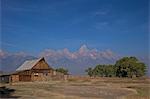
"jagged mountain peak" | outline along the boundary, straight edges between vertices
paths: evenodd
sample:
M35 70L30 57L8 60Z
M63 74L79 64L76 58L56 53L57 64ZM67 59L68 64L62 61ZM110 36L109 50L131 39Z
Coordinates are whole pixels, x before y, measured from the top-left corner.
M45 57L49 64L50 65L54 67L56 66L57 67L62 66L68 68L70 72L74 73L72 74L79 73L79 71L81 75L81 71L84 72L84 68L85 69L89 66L94 66L98 64L105 63L112 63L116 60L118 59L116 54L115 54L110 50L101 51L96 49L88 49L86 45L82 45L79 50L72 52L70 52L67 48L60 50L46 49L40 52L37 56L40 57ZM0 68L0 69L7 70L15 70L15 68L22 64L22 62L26 60L27 59L31 59L35 57L33 55L33 57L23 52L20 52L16 53L9 53L9 55L5 54L0 55L0 59L2 60L2 64L0 64L2 68Z

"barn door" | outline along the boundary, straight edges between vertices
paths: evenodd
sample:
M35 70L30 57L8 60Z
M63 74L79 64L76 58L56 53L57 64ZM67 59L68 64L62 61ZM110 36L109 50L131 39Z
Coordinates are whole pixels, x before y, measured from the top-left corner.
M31 75L19 75L19 81L31 81Z

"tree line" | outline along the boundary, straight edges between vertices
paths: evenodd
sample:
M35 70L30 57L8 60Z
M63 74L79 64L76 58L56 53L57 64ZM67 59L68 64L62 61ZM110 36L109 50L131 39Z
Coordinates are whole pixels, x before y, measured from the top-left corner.
M69 74L68 71L69 70L62 67L61 67L54 70L57 72L59 72L64 74L67 75Z
M122 58L117 61L116 62L114 65L107 65L105 64L101 65L101 64L96 66L93 68L89 67L89 68L85 70L90 77L93 77L91 76L96 77L96 76L103 77L132 77L130 78L135 77L141 77L145 75L146 73L147 68L145 64L144 63L139 61L136 57L124 57Z

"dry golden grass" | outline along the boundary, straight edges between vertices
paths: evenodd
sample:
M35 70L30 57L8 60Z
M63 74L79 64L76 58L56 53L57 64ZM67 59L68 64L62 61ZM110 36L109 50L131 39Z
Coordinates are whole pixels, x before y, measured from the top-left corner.
M5 85L6 87L11 88L16 90L13 94L13 96L21 96L18 98L23 99L150 99L150 93L149 95L150 89L150 80L145 78L140 79L118 78L101 78L77 77L73 77L75 78L71 78L67 81L57 81L37 82L24 82L14 83L11 85Z

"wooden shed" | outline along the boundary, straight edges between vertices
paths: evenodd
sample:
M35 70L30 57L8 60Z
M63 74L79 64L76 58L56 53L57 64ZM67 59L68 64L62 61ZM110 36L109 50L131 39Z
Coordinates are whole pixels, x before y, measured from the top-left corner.
M10 74L8 73L3 73L1 74L0 75L0 83L9 83L10 81Z
M44 58L40 58L38 59L25 61L19 68L17 68L15 73L11 74L11 78L10 78L12 82L27 81L44 81L51 77L52 77L53 73L53 69L50 67L49 66L47 62L46 62Z

